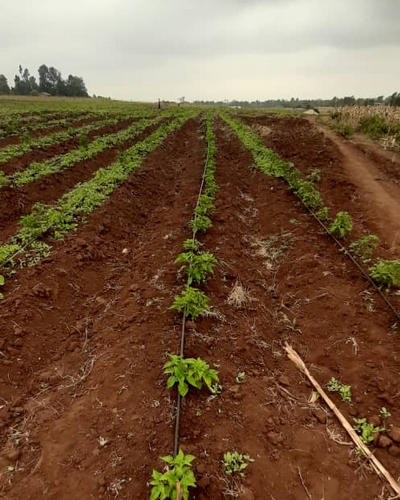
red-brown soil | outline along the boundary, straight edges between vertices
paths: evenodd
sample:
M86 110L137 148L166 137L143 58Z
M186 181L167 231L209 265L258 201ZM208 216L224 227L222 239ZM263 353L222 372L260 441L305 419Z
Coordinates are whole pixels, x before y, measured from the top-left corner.
M396 478L400 464L399 429L400 425L398 365L399 350L393 315L352 264L335 246L280 180L272 179L249 168L254 161L233 134L217 119L217 197L212 227L201 241L220 260L214 276L203 287L211 298L212 314L188 326L185 355L200 356L219 367L222 392L212 401L206 391L192 391L183 402L180 447L198 457L193 465L199 484L190 497L198 500L231 498L272 500L307 499L343 500L388 498L379 479L356 452L330 411L319 400L312 404L307 401L313 389L284 354L284 341L292 343L323 386L333 376L352 387L352 403L343 403L335 393L331 396L351 423L353 417L376 417L384 405L392 415L386 422L396 428L374 448L376 455ZM2 449L0 485L3 497L14 500L116 498L141 500L149 498L151 470L163 468L159 457L172 452L176 392L167 390L162 368L169 352L178 352L181 317L167 308L184 284L173 263L190 231L187 225L196 201L205 153L198 120L192 120L166 140L103 207L90 216L86 225L55 246L51 256L36 267L22 270L6 283L0 325L3 336L0 361ZM304 133L301 153L291 160L299 169L321 167L322 178L336 174L346 193L356 193L361 207L364 196L347 176L335 145L309 126L310 134ZM232 480L223 473L222 453L233 449L254 457L243 478ZM298 126L296 122L276 120L269 125L276 138L275 147L283 157L291 157L293 144L284 142L283 130ZM236 308L228 299L236 282L247 291L247 302ZM372 212L360 221L366 229L380 223ZM335 207L341 199L335 191L329 201ZM240 371L246 373L241 384L234 380ZM319 137L318 152L314 151L313 141Z

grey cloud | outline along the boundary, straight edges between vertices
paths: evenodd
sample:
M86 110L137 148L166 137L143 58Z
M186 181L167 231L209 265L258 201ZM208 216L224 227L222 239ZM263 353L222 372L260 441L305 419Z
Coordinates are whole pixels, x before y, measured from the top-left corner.
M266 87L268 74L273 74L277 87L296 67L298 82L292 82L293 94L309 91L316 80L325 81L326 73L341 74L340 89L348 82L350 94L357 84L357 77L363 82L366 94L372 92L374 80L365 81L365 75L381 71L381 60L400 49L400 2L396 0L215 0L79 0L42 0L34 4L25 0L14 0L3 5L0 26L1 72L12 78L20 63L34 72L41 63L56 65L65 75L71 72L83 76L92 92L125 97L145 96L148 88L149 98L162 83L164 92L180 95L179 86L190 87L197 98L228 86L256 98L255 92ZM400 70L393 64L386 72L388 84L394 87L400 79ZM375 94L385 93L380 79ZM363 58L367 65L356 65L357 57ZM306 67L312 67L313 76L304 73ZM259 65L275 65L261 70ZM318 67L323 68L324 74L318 74Z

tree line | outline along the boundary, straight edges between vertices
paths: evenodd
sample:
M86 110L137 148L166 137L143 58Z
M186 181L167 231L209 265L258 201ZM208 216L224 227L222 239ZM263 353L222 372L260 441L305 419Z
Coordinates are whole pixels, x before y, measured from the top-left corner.
M298 108L305 109L309 109L323 107L359 106L374 105L379 105L400 106L400 92L396 92L386 97L382 96L365 98L357 98L353 96L340 97L334 97L330 99L306 99L292 98L287 100L283 99L274 99L262 101L258 100L252 101L227 100L221 101L193 101L193 104L202 105L228 106L246 108L287 108L294 109Z
M30 72L27 68L24 69L20 64L18 72L14 78L14 86L10 88L7 78L2 74L0 74L0 95L27 95L36 96L41 94L55 96L78 97L89 97L83 78L78 76L69 75L67 79L63 79L60 71L54 67L43 64L38 69L38 81Z

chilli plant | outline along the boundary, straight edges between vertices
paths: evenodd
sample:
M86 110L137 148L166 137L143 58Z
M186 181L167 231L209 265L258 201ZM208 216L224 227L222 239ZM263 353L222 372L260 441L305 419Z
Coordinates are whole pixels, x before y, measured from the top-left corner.
M366 418L362 418L358 419L353 419L356 425L352 426L359 436L364 444L369 445L374 439L374 435L384 431L384 428L376 427L371 423L368 422Z
M324 206L316 212L316 216L322 221L328 221L329 219L329 208L325 206Z
M352 398L351 391L351 386L340 383L336 378L332 377L328 383L327 386L327 390L330 392L339 392L343 401L347 402L351 402Z
M354 256L358 257L365 263L369 262L369 260L372 254L376 249L379 243L379 238L372 234L363 236L349 245L350 250Z
M184 271L188 277L188 285L194 282L198 284L205 280L208 274L213 273L214 266L217 265L217 261L211 252L201 251L197 253L189 252L181 253L175 261L176 264L183 264L179 271Z
M208 216L204 215L198 215L196 214L193 219L189 222L189 225L195 234L197 232L204 233L210 228L212 224L211 220Z
M346 237L352 230L352 221L351 217L346 211L341 211L337 213L335 220L332 223L329 228L329 233L337 238L342 239Z
M229 475L238 474L243 477L245 476L244 469L247 468L248 464L255 461L249 455L245 454L238 453L237 451L232 451L230 452L226 452L223 457L223 462L225 469L225 473Z
M152 488L150 500L181 500L189 500L189 487L196 487L196 480L193 471L191 470L192 462L196 457L192 455L185 455L180 449L178 453L175 457L169 456L165 456L161 458L167 464L167 468L165 472L161 473L156 470L152 471L152 480L150 484Z
M174 302L170 308L176 310L180 312L184 312L186 316L194 320L198 318L202 313L210 310L208 303L209 303L209 297L202 291L187 284L185 288L182 292L180 296L176 296Z
M170 389L177 383L179 394L184 398L187 394L190 386L200 389L205 384L210 391L213 392L213 382L219 382L217 370L211 369L207 362L206 362L200 358L184 358L179 355L169 355L170 359L164 366L164 373L169 376L167 383L167 387Z
M392 260L379 259L376 264L369 269L370 275L371 277L377 284L385 286L389 288L392 286L400 287L400 261Z

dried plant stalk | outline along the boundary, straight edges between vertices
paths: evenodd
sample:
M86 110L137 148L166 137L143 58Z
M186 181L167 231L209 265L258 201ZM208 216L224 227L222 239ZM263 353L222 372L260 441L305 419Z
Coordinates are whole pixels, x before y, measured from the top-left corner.
M295 350L287 343L285 345L285 349L289 358L304 375L306 375L314 387L338 419L357 447L362 450L363 454L369 459L373 468L380 478L382 480L386 480L394 492L398 495L400 495L400 486L397 482L370 450L362 441L353 428L317 381L311 374L303 361Z

